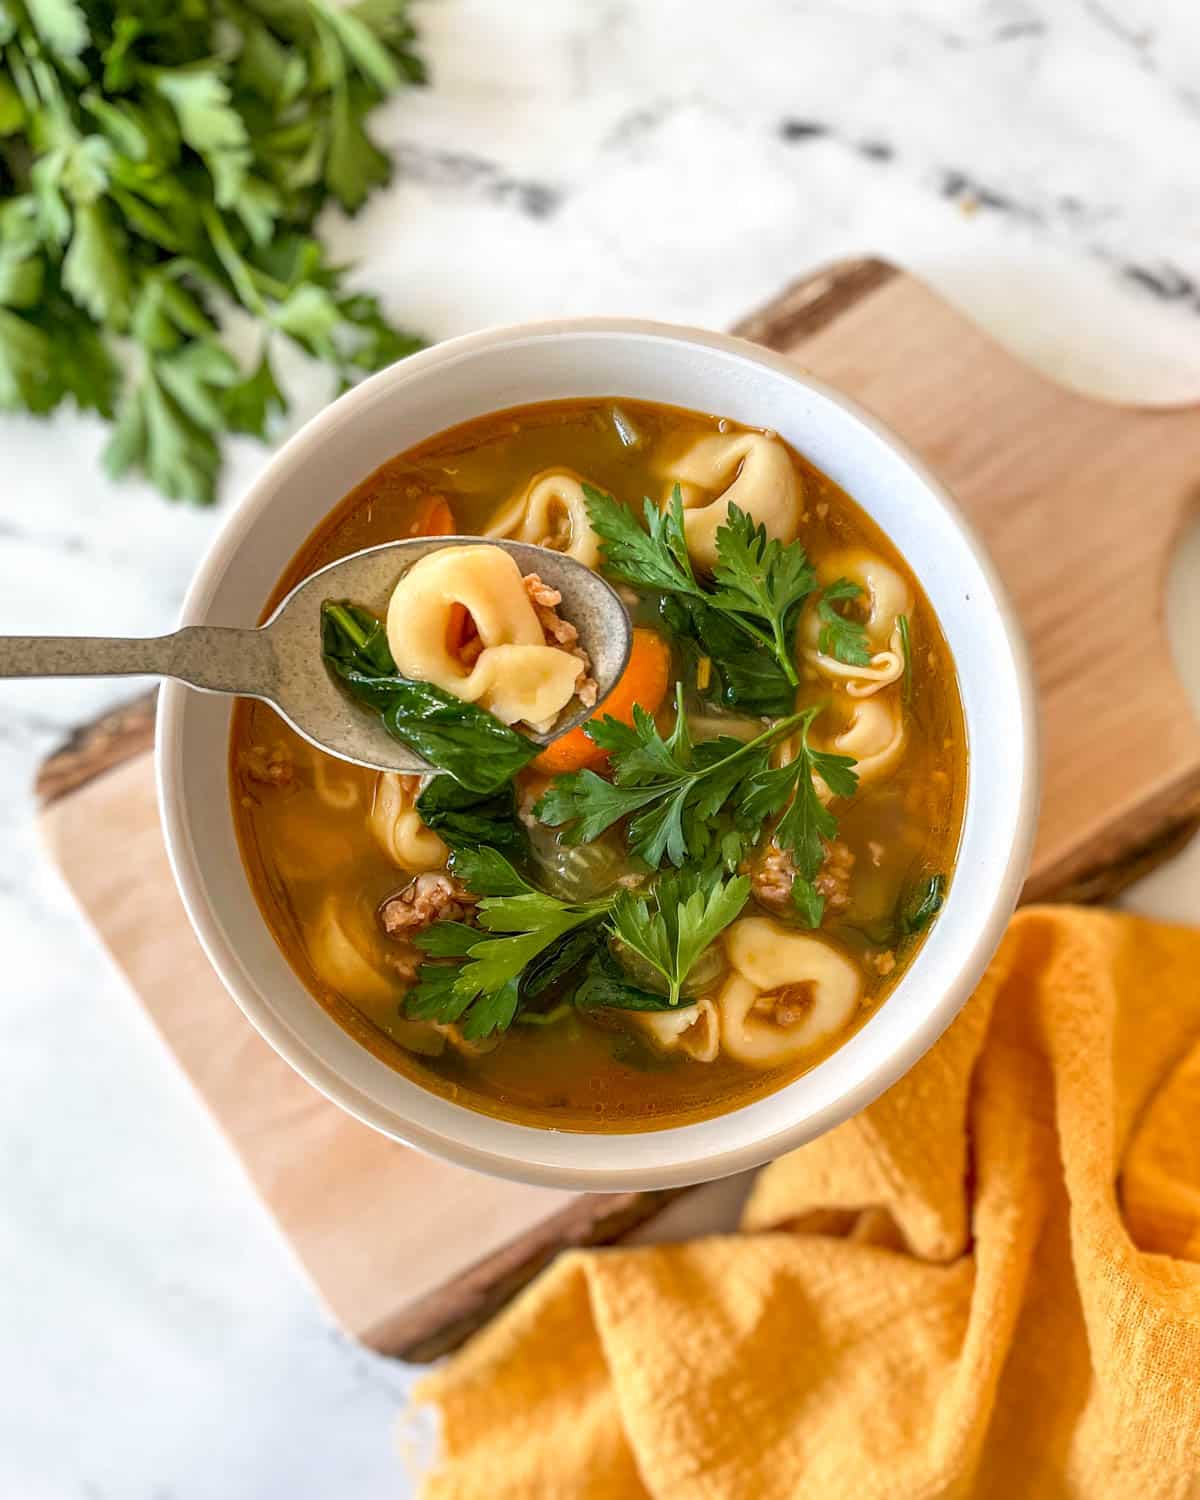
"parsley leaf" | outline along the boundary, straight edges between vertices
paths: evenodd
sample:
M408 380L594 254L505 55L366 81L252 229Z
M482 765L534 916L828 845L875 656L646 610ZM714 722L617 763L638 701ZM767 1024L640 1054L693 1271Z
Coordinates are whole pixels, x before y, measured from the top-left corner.
M478 928L450 922L437 922L413 940L430 958L457 959L457 963L423 963L415 986L405 995L405 1013L412 1018L460 1023L467 1039L478 1039L511 1025L524 1001L535 997L580 963L595 946L594 930L611 905L607 899L586 903L568 903L536 890L494 849L456 851L450 864L454 874L478 895ZM569 942L583 929L583 940Z
M264 440L268 437L273 418L283 415L287 409L287 402L276 380L267 349L264 345L258 364L250 374L226 387L223 401L224 419L230 431L249 434Z
M761 821L785 809L772 835L774 842L794 855L797 873L792 889L793 903L813 928L820 924L825 902L813 883L825 860L825 844L837 838L837 820L819 796L815 778L820 778L836 798L853 797L858 781L853 758L814 749L808 743L809 729L820 708L814 707L801 714L794 757L784 766L760 770L748 780L740 796L739 813L746 820Z
M662 977L670 1006L679 1005L683 984L702 953L740 913L750 893L750 879L738 875L724 881L716 872L705 875L683 872L665 875L646 896L623 889L614 900L610 921L617 941L652 967Z
M818 644L820 652L848 665L869 666L871 656L865 626L859 621L838 611L834 606L837 602L857 599L864 592L859 585L846 578L840 578L825 588L817 607L820 629Z
M793 906L805 920L810 928L815 929L820 926L824 912L825 898L816 888L814 883L797 874L793 882L791 894Z
M479 897L496 898L537 894L536 889L518 873L504 854L492 847L458 849L453 852L449 863L452 873Z
M379 712L387 732L474 793L496 793L539 752L540 746L503 724L491 714L430 683L409 680L398 673L381 622L368 611L352 604L327 601L322 607L322 649L325 662L355 699Z
M702 599L706 597L695 577L687 547L683 521L682 495L678 484L674 487L669 505L661 512L648 497L643 506L644 530L632 511L592 485L585 483L583 489L591 526L601 539L606 572L614 579L638 588L687 595Z
M815 585L815 573L800 542L785 545L769 536L764 525L754 523L753 517L730 504L726 523L716 533L718 559L714 574L716 592L712 600L713 606L727 613L765 622L769 627L775 659L784 667L793 686L797 681L793 660L793 637L796 613Z
M857 780L853 758L814 750L808 746L808 724L804 724L800 734L800 741L795 758L786 769L795 768L795 794L775 830L775 837L781 846L793 851L802 879L813 880L824 861L823 841L832 842L837 836L837 820L818 796L815 778L820 777L835 796L845 798L855 795Z
M736 620L705 603L689 597L665 595L660 602L659 614L669 634L690 646L693 655L708 658L709 681L701 694L730 708L765 717L781 717L792 711L796 689L774 655L746 636Z

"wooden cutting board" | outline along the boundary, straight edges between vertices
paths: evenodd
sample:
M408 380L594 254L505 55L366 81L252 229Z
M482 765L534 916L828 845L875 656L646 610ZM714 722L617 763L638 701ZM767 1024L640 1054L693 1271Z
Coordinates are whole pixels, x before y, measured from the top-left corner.
M1173 670L1163 628L1163 587L1171 546L1200 490L1200 407L1164 411L1119 407L1083 398L1051 383L1005 352L915 278L868 258L804 277L736 331L778 350L862 402L913 445L950 486L985 538L1017 604L1032 646L1045 732L1045 783L1039 839L1024 898L1098 899L1111 894L1182 843L1200 823L1200 729ZM333 1313L349 1332L379 1351L424 1360L457 1345L564 1246L612 1241L657 1211L673 1194L578 1195L499 1182L429 1160L362 1127L309 1088L253 1032L206 965L171 883L154 804L151 757L154 700L145 698L81 731L45 764L38 781L46 837L65 877L184 1072L205 1100Z

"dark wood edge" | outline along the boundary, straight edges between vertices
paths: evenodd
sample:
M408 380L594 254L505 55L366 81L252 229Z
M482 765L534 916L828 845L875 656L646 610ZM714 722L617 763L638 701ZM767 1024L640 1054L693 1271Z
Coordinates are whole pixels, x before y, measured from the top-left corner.
M153 746L157 692L152 691L126 703L73 732L66 742L50 755L40 766L34 785L35 795L43 808Z
M430 1293L414 1305L359 1335L362 1342L377 1352L415 1363L426 1363L460 1346L563 1250L614 1243L688 1189L585 1195Z
M1021 896L1022 904L1049 900L1089 904L1108 900L1186 846L1200 828L1200 767L1190 774L1163 785L1149 801L1140 803L1133 816L1117 820L1106 830L1102 844L1082 860L1076 856L1049 867L1027 880ZM1148 834L1143 829L1151 823L1156 831Z
M875 292L902 274L896 267L878 258L863 257L839 262L794 282L770 302L735 325L732 331L735 335L775 350L789 349L802 339L812 336L852 306Z

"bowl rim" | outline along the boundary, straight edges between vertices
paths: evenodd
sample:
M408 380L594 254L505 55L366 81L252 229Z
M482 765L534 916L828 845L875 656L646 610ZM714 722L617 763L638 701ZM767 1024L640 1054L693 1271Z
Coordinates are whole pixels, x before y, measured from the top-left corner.
M907 1072L947 1028L971 994L998 946L1019 896L1032 853L1040 794L1040 738L1034 679L1028 648L1014 605L980 536L939 479L907 444L862 406L782 354L734 335L660 321L603 316L544 320L498 326L450 339L377 372L323 408L274 451L215 534L196 569L182 605L179 625L203 623L227 561L251 532L282 476L302 450L309 450L389 386L402 387L441 365L507 344L595 334L683 343L750 360L814 393L863 427L910 471L964 543L992 596L1011 661L1019 710L1020 779L1004 868L995 876L991 903L955 976L917 1024L847 1091L817 1110L742 1145L656 1167L601 1168L531 1161L509 1151L495 1151L407 1118L398 1128L395 1107L386 1108L317 1054L254 996L248 974L228 943L211 908L205 877L191 840L179 773L188 687L165 680L158 700L155 759L157 793L170 866L194 933L227 991L257 1031L302 1077L347 1113L391 1138L462 1166L534 1185L589 1191L622 1191L682 1186L715 1179L757 1166L804 1143L860 1111ZM668 1133L663 1130L602 1133L611 1142L634 1141ZM463 1105L454 1107L479 1129L500 1121ZM533 1127L530 1134L592 1140L596 1134ZM966 806L974 789L969 756ZM672 1127L679 1134L708 1122ZM751 1103L715 1117L729 1119ZM807 1075L765 1097L774 1098ZM918 969L924 948L908 973Z

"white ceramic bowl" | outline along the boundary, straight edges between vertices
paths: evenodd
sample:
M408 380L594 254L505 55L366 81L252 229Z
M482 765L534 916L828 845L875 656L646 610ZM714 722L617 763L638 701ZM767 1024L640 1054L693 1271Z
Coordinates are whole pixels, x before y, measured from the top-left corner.
M775 430L843 487L888 533L916 572L940 619L958 667L969 741L969 781L961 846L946 904L920 952L889 998L859 1031L812 1071L769 1096L715 1119L641 1134L589 1134L539 1129L491 1119L428 1092L385 1065L344 1032L299 982L261 918L240 859L229 807L226 764L231 702L168 683L159 702L159 796L171 861L189 916L210 960L251 1023L307 1080L356 1117L397 1139L473 1168L536 1183L602 1191L675 1185L709 1179L757 1165L823 1132L860 1109L911 1067L948 1025L977 984L1015 905L1029 858L1037 809L1036 727L1030 674L1017 620L984 550L940 485L911 454L857 406L770 352L729 337L654 323L597 319L514 327L453 340L387 369L341 397L282 447L225 525L198 571L184 606L183 624L253 625L281 573L310 531L354 485L393 455L436 432L496 409L558 398L616 395L696 409Z

